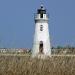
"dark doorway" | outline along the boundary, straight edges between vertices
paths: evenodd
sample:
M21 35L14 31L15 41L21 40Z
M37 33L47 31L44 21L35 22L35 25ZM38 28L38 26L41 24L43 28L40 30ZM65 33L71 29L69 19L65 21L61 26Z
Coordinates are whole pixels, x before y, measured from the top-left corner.
M43 54L43 41L40 41L39 49L39 53L42 54Z

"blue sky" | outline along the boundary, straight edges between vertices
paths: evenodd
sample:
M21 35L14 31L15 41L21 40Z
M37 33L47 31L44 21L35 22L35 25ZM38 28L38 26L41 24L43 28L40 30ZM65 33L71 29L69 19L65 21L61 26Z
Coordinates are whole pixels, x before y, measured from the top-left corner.
M39 8L41 4L42 3L45 7L46 8L48 13L49 13L49 27L51 42L51 46L56 46L60 45L63 46L68 45L75 46L75 0L0 0L0 47L3 48L3 47L8 48L32 48L33 39L34 29L35 24L34 21L34 13L36 13L37 8Z

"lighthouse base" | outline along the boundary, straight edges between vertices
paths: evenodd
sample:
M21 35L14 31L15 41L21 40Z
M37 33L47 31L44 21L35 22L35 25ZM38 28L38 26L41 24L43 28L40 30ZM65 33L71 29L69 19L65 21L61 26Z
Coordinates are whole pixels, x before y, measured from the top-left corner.
M31 57L34 58L43 59L47 59L51 57L51 55L47 55L38 53L37 55Z

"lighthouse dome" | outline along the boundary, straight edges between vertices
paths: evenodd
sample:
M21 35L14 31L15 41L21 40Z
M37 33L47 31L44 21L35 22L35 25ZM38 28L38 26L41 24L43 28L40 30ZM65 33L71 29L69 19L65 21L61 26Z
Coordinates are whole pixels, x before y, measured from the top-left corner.
M42 4L40 7L41 8L37 10L37 13L40 14L46 14L46 10Z

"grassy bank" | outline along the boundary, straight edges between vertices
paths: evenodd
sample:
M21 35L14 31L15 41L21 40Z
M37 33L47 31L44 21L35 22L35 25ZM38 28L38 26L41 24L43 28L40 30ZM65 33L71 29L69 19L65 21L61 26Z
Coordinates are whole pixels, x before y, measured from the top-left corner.
M75 56L70 57L72 56L53 56L49 59L44 60L36 59L31 59L30 56L8 56L0 55L0 75L75 75Z

